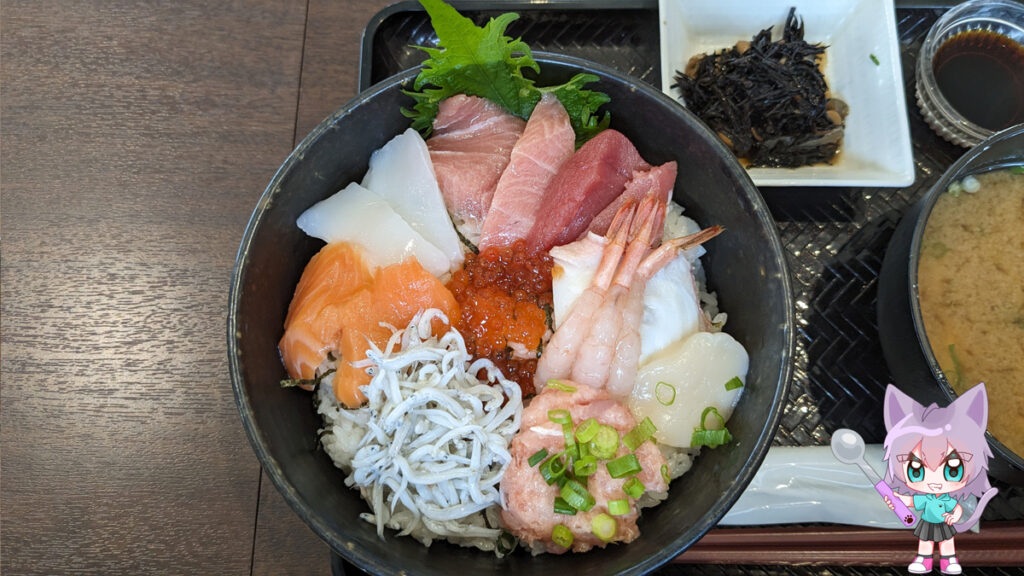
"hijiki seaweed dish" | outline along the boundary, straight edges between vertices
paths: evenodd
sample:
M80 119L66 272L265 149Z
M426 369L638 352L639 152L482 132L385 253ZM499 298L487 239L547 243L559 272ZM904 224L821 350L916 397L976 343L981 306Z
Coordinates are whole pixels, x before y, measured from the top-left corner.
M701 229L672 199L677 163L648 164L627 136L611 128L610 114L598 112L609 96L584 88L598 77L581 73L563 85L539 87L522 72L540 70L526 45L503 34L516 15L505 13L479 28L440 0L421 0L440 39L408 93L410 127L372 154L366 175L301 213L296 226L326 243L307 263L290 302L278 348L289 378L281 384L311 390L323 422L319 443L368 505L362 516L384 539L390 529L428 545L437 539L507 555L517 544L535 553L579 552L637 539L640 511L667 498L671 481L687 471L702 448L715 448L733 441L726 424L744 389L749 361L745 348L721 329L728 319L706 287L701 246L725 231L714 225Z
M752 38L710 55L699 55L692 57L684 71L676 73L673 88L678 88L687 107L718 133L719 137L749 167L795 167L833 161L840 150L848 107L843 101L831 96L821 66L826 46L805 42L803 22L797 18L795 8L791 8L779 39L772 42L772 27L763 29Z

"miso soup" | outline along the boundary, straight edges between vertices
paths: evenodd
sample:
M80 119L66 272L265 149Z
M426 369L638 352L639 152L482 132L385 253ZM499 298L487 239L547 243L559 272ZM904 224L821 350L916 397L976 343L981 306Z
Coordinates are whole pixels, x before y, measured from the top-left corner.
M988 393L989 431L1018 455L1024 455L1024 172L1019 167L988 172L955 184L937 200L926 224L918 267L918 283L920 307L927 338L945 376L958 394L983 381Z

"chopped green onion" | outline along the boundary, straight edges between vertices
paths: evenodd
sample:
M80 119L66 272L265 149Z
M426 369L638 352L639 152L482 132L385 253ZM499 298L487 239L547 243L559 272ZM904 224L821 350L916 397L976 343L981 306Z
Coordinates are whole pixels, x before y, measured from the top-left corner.
M617 431L610 426L600 424L595 438L590 442L590 453L599 459L609 459L614 457L618 449L619 441L619 437Z
M645 489L644 484L635 476L628 479L623 485L622 490L630 497L636 499L641 497Z
M577 443L576 444L572 423L570 422L562 424L564 441L565 441L565 451L568 456L573 459L578 459L580 455Z
M869 56L871 60L876 66L880 65L880 63L877 57L872 53Z
M592 521L592 533L604 542L610 542L615 536L617 529L617 524L616 520L607 514L601 513L594 517Z
M621 478L635 474L641 471L642 469L635 454L630 453L616 459L608 461L606 465L609 475L613 478Z
M729 443L733 438L727 429L713 430L705 430L695 429L691 439L691 447L695 447L706 446L710 448L714 448Z
M574 468L573 472L576 477L589 476L595 473L597 469L597 460L591 455L580 458L574 461Z
M649 417L645 417L640 423L623 436L622 441L631 451L635 451L642 443L651 438L657 429Z
M610 500L608 503L608 511L611 516L621 516L629 513L630 508L628 499L620 499L616 500Z
M655 391L655 396L659 403L660 403L664 406L670 406L674 403L676 396L676 387L664 381L659 381L656 386Z
M725 385L725 389L728 391L744 387L743 383L740 378L737 376L729 380Z
M596 435L599 428L599 424L595 418L591 417L586 420L577 427L575 434L578 441L582 443L590 442Z
M552 422L559 424L571 424L572 420L571 415L568 410L548 410L548 419Z
M547 387L548 386L564 392L572 393L577 391L577 388L570 385L565 384L558 380L551 379L546 382Z
M1016 165L1018 166L1014 166L1009 169L1012 174L1016 174L1019 175L1024 174L1024 165Z
M669 472L667 464L663 464L660 469L662 478L667 484L671 482L671 478Z
M556 514L571 515L575 515L577 512L577 510L568 504L564 499L559 496L554 498L554 511Z
M961 384L963 380L963 373L962 366L957 355L954 344L950 344L948 348L953 363L955 380L952 384L957 386Z
M565 474L566 468L566 464L562 457L562 452L550 458L543 463L540 468L540 472L546 483L550 485L554 483Z
M584 458L592 455L590 449L590 443L578 443L577 446L579 454L579 458Z
M561 489L561 497L571 506L579 511L586 512L590 510L595 504L595 498L588 490L575 480L568 480Z
M553 528L551 538L554 543L564 548L569 548L572 544L574 540L573 533L564 524L558 524Z
M712 448L728 443L733 439L730 433L725 426L725 419L714 406L709 406L702 411L700 422L700 427L695 429L691 439L691 447L696 447L705 446ZM706 421L707 417L713 414L718 419L722 429L707 430Z
M516 547L518 542L515 536L506 531L502 530L496 541L496 550L499 554L504 555L510 554Z
M530 467L536 466L536 465L544 460L548 455L548 451L543 448L536 452L531 456L529 457L528 462Z

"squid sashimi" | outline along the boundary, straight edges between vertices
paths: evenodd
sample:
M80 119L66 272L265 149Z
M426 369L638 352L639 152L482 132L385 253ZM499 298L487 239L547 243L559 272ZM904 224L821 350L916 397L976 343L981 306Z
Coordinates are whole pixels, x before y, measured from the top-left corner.
M426 240L441 250L448 259L450 272L458 269L463 260L463 249L447 212L435 175L431 157L426 144L418 132L410 128L374 152L369 161L369 169L360 184L386 201L395 212Z
M378 270L371 285L356 291L340 305L338 312L343 327L338 344L340 359L331 385L338 400L352 409L361 405L366 398L358 387L368 384L371 378L364 368L355 368L351 363L366 359L366 351L372 346L383 349L393 332L392 327L406 327L418 312L432 308L439 309L450 319L459 317L459 307L450 291L435 277L421 266L414 257ZM442 334L447 326L437 320L433 327L435 334Z
M368 264L372 267L387 266L399 262L412 255L432 274L439 277L449 272L450 261L447 255L417 232L380 196L355 183L351 183L347 187L308 209L298 218L297 224L304 232L327 242L350 242L363 246Z
M644 161L632 143L622 133L608 128L583 145L562 168L551 183L537 212L538 216L526 237L527 245L535 249L544 250L574 241L587 229L593 219L618 196L623 192L626 183L636 171L648 170L651 166Z
M667 204L671 196L677 173L677 163L672 161L645 171L637 171L625 185L624 191L599 213L590 223L588 231L600 235L605 234L615 214L624 203L631 200L639 202L649 194L655 194L663 204ZM662 230L664 221L655 223L655 229ZM653 240L657 245L661 240L660 233Z
M702 414L707 407L714 407L724 420L728 420L742 392L742 387L729 388L725 385L736 377L745 383L750 360L743 346L725 332L698 332L673 344L651 357L647 363L640 367L636 384L629 399L630 408L639 420L648 416L657 428L655 436L659 444L685 448L690 448L694 429L701 426ZM706 418L704 424L707 429L718 429L720 422L715 418Z
M315 378L317 369L323 364L329 352L336 351L336 345L342 329L341 304L353 293L370 285L373 277L365 263L360 249L352 244L340 242L324 246L306 265L289 306L284 326L285 330L279 344L279 351L290 378L308 380Z
M501 106L483 98L459 94L448 98L439 103L437 116L434 121L432 135L427 142L436 177L446 206L460 232L473 243L478 242L484 221L498 182L509 161L512 150L525 128L525 121L505 111Z
M575 150L575 135L564 107L553 94L548 93L543 96L533 111L521 136L513 148L509 163L500 178L484 223L479 245L481 249L491 246L507 246L527 235L538 216L538 210L549 184Z
M596 516L609 513L609 501L629 498L622 488L628 478L612 479L605 465L598 465L594 474L588 477L587 489L594 499L593 508L570 515L556 513L552 505L554 498L560 495L559 483L548 484L535 466L530 466L528 459L543 448L550 454L557 454L566 448L562 425L551 421L548 414L558 410L568 411L574 424L593 418L600 424L612 427L620 434L626 434L636 426L637 420L625 404L610 397L606 391L565 380L562 389L548 388L534 398L523 412L520 432L513 438L510 448L512 460L501 481L502 504L501 519L504 527L529 547L543 548L552 553L562 553L568 550L552 541L553 527L563 523L573 534L572 551L581 552L613 542L627 543L635 539L641 534L636 523L639 513L635 499L630 498L629 512L615 517L615 531L612 537L602 541L591 528ZM652 502L668 491L668 485L661 472L667 460L652 442L642 442L634 452L641 469L635 477L643 484ZM614 457L621 457L631 452L625 445L619 443Z

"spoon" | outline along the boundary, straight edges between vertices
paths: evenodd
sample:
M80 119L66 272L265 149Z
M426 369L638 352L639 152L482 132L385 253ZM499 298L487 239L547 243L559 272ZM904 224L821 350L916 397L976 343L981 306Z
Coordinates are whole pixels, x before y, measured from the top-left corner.
M854 464L858 465L867 478L873 483L876 491L881 495L887 497L894 506L894 512L903 524L909 527L915 524L916 518L902 500L893 493L893 491L864 459L865 443L862 437L855 431L846 428L836 430L831 437L831 448L834 455L839 461L845 464Z

